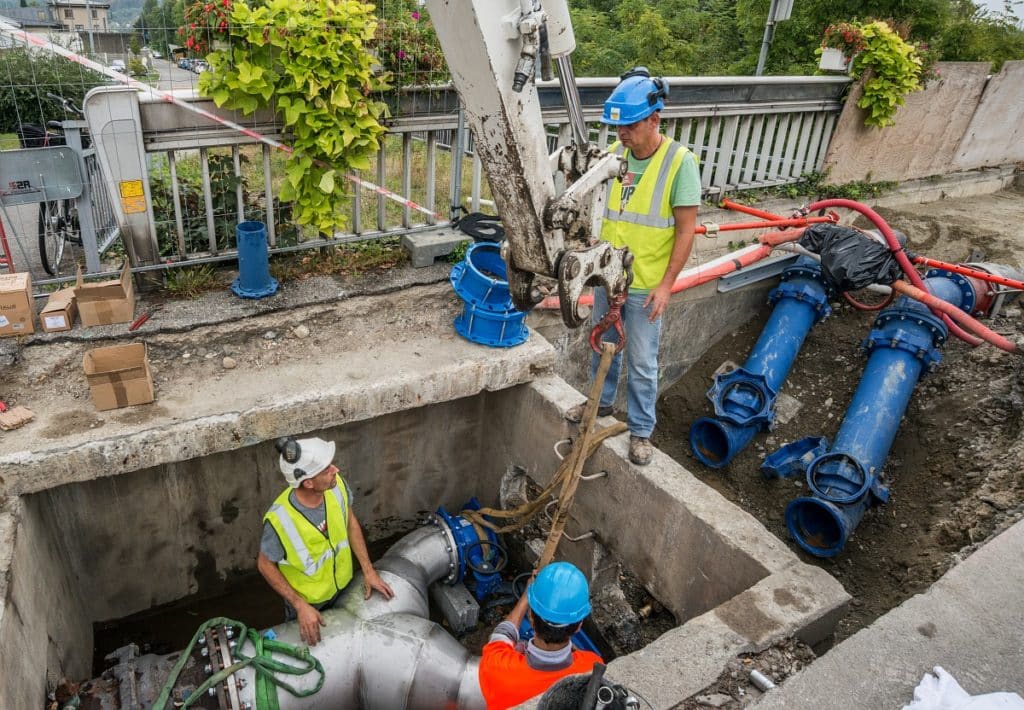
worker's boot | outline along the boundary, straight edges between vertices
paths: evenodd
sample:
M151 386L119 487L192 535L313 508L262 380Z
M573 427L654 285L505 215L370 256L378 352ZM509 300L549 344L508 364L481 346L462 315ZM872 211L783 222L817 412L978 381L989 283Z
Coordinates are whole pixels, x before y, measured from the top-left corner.
M572 407L567 410L564 416L567 421L574 423L580 423L582 420L583 412L586 405L584 403ZM613 405L605 406L599 406L597 415L601 417L613 415L614 411Z
M629 445L629 459L632 463L642 466L649 464L652 458L653 452L653 448L649 438L635 436L631 435Z

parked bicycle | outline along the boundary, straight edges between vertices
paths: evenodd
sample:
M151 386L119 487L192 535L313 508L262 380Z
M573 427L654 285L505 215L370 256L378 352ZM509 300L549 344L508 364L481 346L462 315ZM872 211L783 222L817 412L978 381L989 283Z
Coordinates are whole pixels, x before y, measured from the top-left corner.
M39 202L37 226L39 255L42 266L46 273L53 276L58 275L66 244L70 243L81 246L82 242L76 201L71 199ZM64 121L48 121L45 128L36 124L19 124L17 131L20 144L24 148L52 147L65 145L64 132ZM45 97L60 104L66 113L84 118L84 111L70 100L48 92ZM83 135L83 147L87 147L87 137Z

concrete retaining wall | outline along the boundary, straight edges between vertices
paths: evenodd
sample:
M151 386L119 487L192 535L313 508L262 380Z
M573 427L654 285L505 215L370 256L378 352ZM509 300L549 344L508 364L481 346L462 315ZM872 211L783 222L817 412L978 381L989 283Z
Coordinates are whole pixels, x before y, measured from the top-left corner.
M1024 161L1024 61L1009 61L1004 64L1000 72L990 80L979 105L957 149L953 163L954 168L962 170Z
M895 114L895 125L881 129L864 126L865 111L856 105L862 94L862 86L859 82L851 88L827 151L824 168L828 173L830 183L841 184L856 181L901 181L954 172L953 163L961 137L965 135L985 88L989 64L978 62L942 62L937 65L941 78L931 82L925 90L907 95L905 104ZM1015 91L1018 101L1024 96L1019 83Z
M253 573L264 512L284 487L272 441L123 475L59 487L27 497L44 510L60 511L64 548L78 584L86 617L92 622L113 619L192 595L207 597L223 593L240 575ZM440 504L455 507L465 502L467 495L497 490L492 487L477 489L475 485L481 454L482 397L474 397L308 433L337 442L336 461L353 490L355 514L366 524L416 518L417 514Z
M765 305L767 292L776 281L767 281L723 294L717 291L717 281L674 295L664 316L659 364L659 394L674 385L702 354L722 337L736 330ZM571 331L563 325L557 311L533 311L528 317L528 324L539 332L554 346L558 355L554 371L581 392L589 391L591 352L588 325ZM625 412L626 390L625 385L626 369L623 365L616 407ZM699 253L702 262L721 252ZM695 259L689 266L697 265Z
M48 684L51 688L63 676L80 679L91 675L92 627L81 606L78 580L69 572L65 531L56 523L61 511L47 511L36 502L9 497L0 511L0 670L0 708L36 708L44 706Z

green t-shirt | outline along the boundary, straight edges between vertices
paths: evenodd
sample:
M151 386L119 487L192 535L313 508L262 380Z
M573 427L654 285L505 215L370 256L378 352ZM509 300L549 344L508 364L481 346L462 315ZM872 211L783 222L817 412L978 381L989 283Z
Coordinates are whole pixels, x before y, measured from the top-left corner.
M693 152L688 150L684 156L679 169L675 176L671 193L671 207L690 206L700 206L701 184L698 166ZM622 195L623 209L635 190L637 184L653 158L653 155L643 160L636 159L631 151L627 151L627 174L623 179Z

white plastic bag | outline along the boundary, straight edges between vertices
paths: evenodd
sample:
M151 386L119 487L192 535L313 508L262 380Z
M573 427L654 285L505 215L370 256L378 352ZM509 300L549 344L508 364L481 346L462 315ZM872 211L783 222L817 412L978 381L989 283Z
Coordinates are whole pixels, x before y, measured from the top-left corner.
M1008 692L1000 692L977 696L972 696L962 689L955 679L940 666L935 666L932 671L924 675L919 685L915 688L913 701L902 710L1024 710L1024 701L1019 694Z

